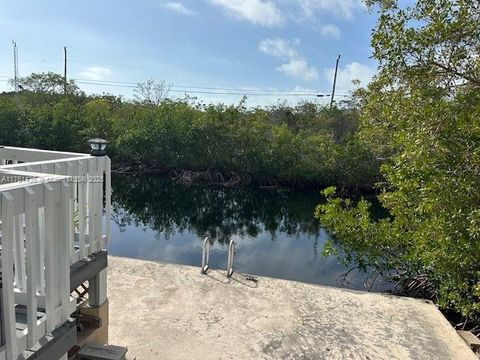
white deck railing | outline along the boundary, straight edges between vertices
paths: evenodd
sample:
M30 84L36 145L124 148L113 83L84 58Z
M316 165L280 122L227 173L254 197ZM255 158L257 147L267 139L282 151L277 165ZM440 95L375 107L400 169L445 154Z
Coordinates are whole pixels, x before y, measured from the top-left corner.
M70 295L70 264L106 246L110 239L110 221L111 213L110 160L107 156L95 157L85 154L67 153L8 147L0 148L0 208L1 230L1 265L2 277L1 338L0 359L17 359L21 352L32 347L40 338L65 322L75 309L75 301ZM23 310L26 326L19 326L18 319Z

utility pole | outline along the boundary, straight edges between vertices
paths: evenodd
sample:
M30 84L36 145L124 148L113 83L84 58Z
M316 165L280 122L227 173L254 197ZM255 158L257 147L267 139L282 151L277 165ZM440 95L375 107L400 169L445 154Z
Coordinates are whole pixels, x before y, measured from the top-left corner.
M13 53L14 59L13 57L14 65L14 89L16 93L18 90L18 52L17 45L15 40L12 40L13 49Z
M340 54L339 54L336 61L335 73L334 76L333 86L331 98L330 107L331 108L333 107L335 91L337 75L339 62L340 58Z
M67 49L65 45L64 47L64 94L68 93L67 92Z

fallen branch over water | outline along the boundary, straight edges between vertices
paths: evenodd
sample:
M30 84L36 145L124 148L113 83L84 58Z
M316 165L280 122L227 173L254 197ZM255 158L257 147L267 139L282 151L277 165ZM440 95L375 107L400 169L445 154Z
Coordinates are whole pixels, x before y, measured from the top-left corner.
M127 175L146 174L144 175L151 174L153 175L158 174L162 174L168 171L168 169L161 165L157 164L147 164L136 162L124 162L126 163L112 164L112 173L116 174Z
M203 183L216 185L220 185L228 187L247 185L251 183L252 178L248 175L240 175L235 172L231 172L224 174L220 172L210 171L201 171L179 170L173 170L170 172L170 176L173 181L183 184L188 185L196 183Z
M337 185L340 193L344 196L354 196L360 194L367 198L376 194L375 190L370 186L349 186L342 184L323 183L318 181L297 179L284 179L260 177L234 171L223 172L214 170L189 170L167 167L162 164L151 162L153 163L131 162L112 163L112 173L120 175L167 175L174 181L181 184L190 185L197 183L230 187L242 186L250 184L255 184L264 189L277 189L283 187L302 189L321 189L331 185Z

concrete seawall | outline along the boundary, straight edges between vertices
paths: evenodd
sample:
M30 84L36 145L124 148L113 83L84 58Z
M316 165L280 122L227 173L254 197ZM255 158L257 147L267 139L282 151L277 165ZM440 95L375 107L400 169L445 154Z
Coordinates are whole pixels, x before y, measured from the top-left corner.
M290 281L259 277L257 282L250 281L237 272L231 279L226 278L222 270L210 270L209 275L201 275L199 268L109 256L108 295L110 303L110 343L129 347L128 359L144 360L157 359L390 359L425 359L478 360L434 305L421 300L313 285Z

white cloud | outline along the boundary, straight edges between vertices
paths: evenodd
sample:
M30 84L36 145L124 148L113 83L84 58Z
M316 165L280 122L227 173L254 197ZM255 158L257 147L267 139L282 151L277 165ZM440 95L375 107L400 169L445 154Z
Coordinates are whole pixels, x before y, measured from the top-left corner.
M318 71L314 67L310 67L305 59L299 58L296 59L292 59L287 63L281 65L277 67L277 71L278 70L288 75L292 76L296 78L301 79L308 81L315 80L313 79L318 79Z
M85 69L81 72L79 73L80 77L85 78L89 80L102 80L106 77L111 74L111 70L110 69L98 66L93 66Z
M287 75L307 81L318 79L318 71L313 67L309 66L308 62L298 53L294 46L299 44L300 40L291 41L279 38L269 38L260 42L259 46L259 50L264 53L269 55L288 60L287 62L276 67L277 70Z
M162 5L169 10L185 15L194 15L194 12L186 7L181 3L177 2L168 2Z
M259 25L271 27L282 24L284 21L284 16L276 5L271 0L210 0L210 3L223 9L228 15L241 20L246 20Z
M294 47L294 45L299 43L299 41L294 42L284 39L279 38L271 38L262 40L259 45L259 49L264 53L270 55L278 57L283 57L291 59L292 58L298 58L299 54Z
M325 24L327 25L322 25L320 28L321 34L327 37L337 38L336 39L340 38L340 30L336 25L332 24Z
M305 16L310 17L314 17L316 12L325 12L344 18L349 19L354 17L355 12L359 10L364 8L361 0L292 0L300 6Z
M345 67L339 67L337 75L337 80L336 89L340 92L347 92L356 88L356 86L352 82L352 80L360 80L360 86L366 86L371 80L376 72L375 68L364 65L356 62L348 63ZM329 68L324 71L324 76L325 80L329 82L330 86L332 86L333 82L335 68Z

